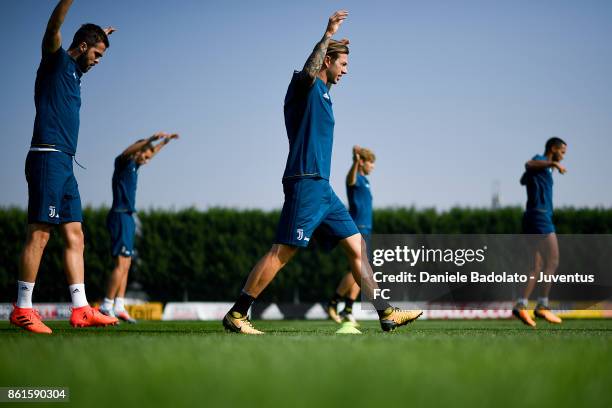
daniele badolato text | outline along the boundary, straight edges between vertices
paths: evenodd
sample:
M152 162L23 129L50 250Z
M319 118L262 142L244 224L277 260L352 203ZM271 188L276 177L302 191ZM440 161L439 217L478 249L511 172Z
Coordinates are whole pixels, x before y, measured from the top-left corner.
M378 270L373 273L374 280L379 283L524 283L530 280L549 283L591 283L595 281L594 275L577 273L550 275L540 272L533 276L522 273L466 271L459 271L439 273L433 273L422 270L418 271L385 272ZM426 264L453 264L457 267L473 267L484 262L486 258L487 246L476 249L436 249L421 247L416 249L405 246L398 246L394 249L377 249L373 251L372 264L377 268L390 264L395 264L394 270L400 264L413 268L424 269Z
M425 271L413 272L402 272L390 274L379 271L375 271L373 275L375 281L379 283L519 283L526 282L531 279L538 282L559 283L594 283L594 275L585 275L577 273L569 275L547 275L540 271L538 276L530 276L517 273L497 272L483 273L475 271L466 272L458 272L430 273Z

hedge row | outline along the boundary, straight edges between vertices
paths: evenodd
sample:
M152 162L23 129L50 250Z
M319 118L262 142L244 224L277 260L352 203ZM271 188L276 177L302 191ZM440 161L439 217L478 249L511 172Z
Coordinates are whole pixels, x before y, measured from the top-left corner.
M255 210L211 209L207 211L187 209L179 211L154 210L139 212L142 234L137 240L138 259L131 270L131 282L138 282L150 298L158 301L187 300L227 301L233 299L241 288L250 269L267 250L272 242L279 215L278 211L267 212ZM516 206L494 210L457 208L444 212L428 209L401 208L379 209L374 212L375 233L520 233L522 210ZM287 302L296 301L318 301L332 295L338 280L348 267L340 248L328 253L312 249L298 253L292 262L278 274L276 279L263 295L263 300ZM89 300L99 299L103 296L105 281L113 266L110 250L109 236L105 226L106 208L86 208L84 214L86 281ZM15 208L0 208L0 235L2 239L0 250L0 289L3 303L14 300L19 255L25 238L26 214L24 210ZM49 242L38 277L34 301L68 301L69 297L62 267L62 245L61 238L56 231ZM580 209L567 208L556 210L555 219L558 233L612 233L612 209Z

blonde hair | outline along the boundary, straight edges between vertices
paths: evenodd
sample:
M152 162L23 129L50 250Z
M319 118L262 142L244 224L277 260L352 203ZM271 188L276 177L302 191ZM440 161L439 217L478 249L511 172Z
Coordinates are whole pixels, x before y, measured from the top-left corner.
M365 148L361 148L359 152L360 158L364 160L365 161L375 162L376 158L376 157L372 150Z
M329 56L333 61L337 58L339 54L349 54L349 49L346 42L339 41L332 39L330 39L328 47L327 46L326 56Z

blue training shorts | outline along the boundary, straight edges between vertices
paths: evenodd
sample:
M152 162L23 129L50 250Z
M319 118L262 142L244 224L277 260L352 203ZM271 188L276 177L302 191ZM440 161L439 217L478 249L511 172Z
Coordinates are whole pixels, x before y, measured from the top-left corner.
M132 257L134 252L135 222L131 212L117 212L111 210L107 217L107 226L111 239L111 252L113 257L121 256L126 257Z
M551 214L545 211L532 210L528 211L525 211L522 222L523 234L549 234L555 232L555 228L553 223Z
M26 160L25 173L28 186L28 223L40 223L61 224L71 222L82 222L82 212L80 196L77 182L74 176L73 169L72 156L62 152L43 152L29 151Z
M283 244L300 247L306 247L315 234L316 236L317 244L325 249L332 249L340 240L359 233L357 228L344 205L336 195L329 184L328 180L320 178L300 178L282 182L285 198L276 234L275 243Z

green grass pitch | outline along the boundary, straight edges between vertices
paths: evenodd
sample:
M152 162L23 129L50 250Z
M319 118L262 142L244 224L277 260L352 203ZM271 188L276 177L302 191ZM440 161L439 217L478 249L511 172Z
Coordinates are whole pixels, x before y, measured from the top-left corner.
M103 329L72 329L67 322L49 322L54 334L50 336L32 335L12 327L6 322L0 323L0 386L61 386L70 388L70 404L50 404L46 406L119 407L167 406L214 407L424 407L612 407L612 320L571 320L558 327L541 322L535 331L515 321L418 321L393 333L381 333L376 322L365 322L362 327L363 335L335 335L336 325L330 322L312 321L255 322L256 327L266 331L267 335L255 337L226 334L219 322L146 322Z

